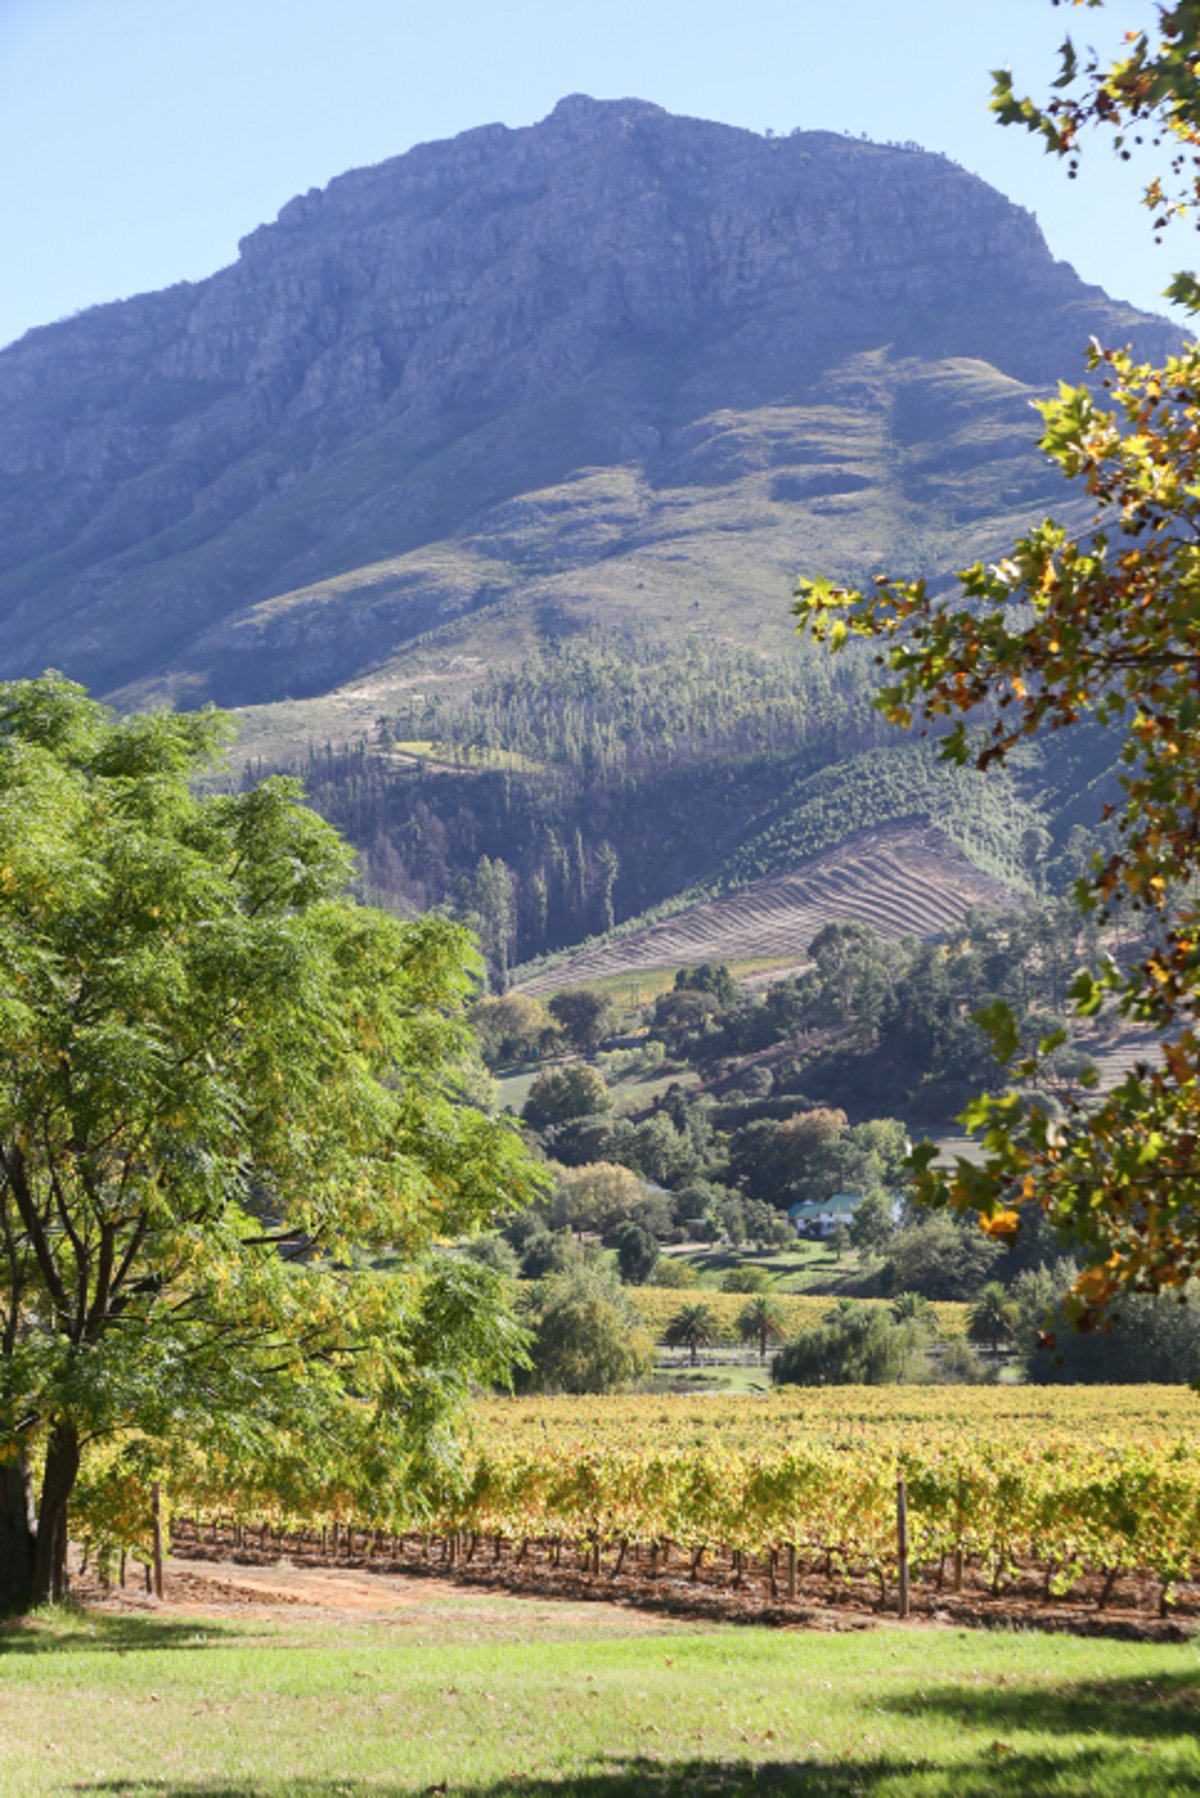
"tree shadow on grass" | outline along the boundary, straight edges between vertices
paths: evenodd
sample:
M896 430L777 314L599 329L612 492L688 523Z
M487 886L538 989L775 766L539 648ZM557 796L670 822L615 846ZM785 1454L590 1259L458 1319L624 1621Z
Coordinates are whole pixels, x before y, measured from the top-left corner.
M735 1798L739 1794L785 1798L856 1798L876 1792L900 1798L1026 1798L1051 1790L1060 1798L1163 1798L1164 1794L1200 1792L1200 1765L1166 1767L1136 1746L1089 1745L1085 1754L1075 1750L1022 1753L997 1740L975 1757L951 1762L925 1758L888 1758L759 1762L619 1760L606 1769L564 1774L563 1778L510 1776L484 1782L457 1780L451 1771L435 1783L387 1783L372 1779L291 1777L274 1780L192 1782L111 1780L72 1786L74 1792L111 1795L117 1798L289 1798L411 1798L414 1792L446 1793L448 1798L618 1798Z
M921 1695L903 1694L880 1699L880 1707L901 1714L997 1732L1001 1736L1025 1730L1065 1735L1095 1735L1137 1744L1176 1738L1195 1742L1200 1735L1200 1661L1195 1672L1161 1673L1138 1680L1072 1681L1059 1686L999 1685L995 1683L947 1686Z
M74 1611L65 1607L26 1618L0 1619L0 1656L37 1656L81 1652L129 1652L141 1650L159 1651L221 1645L224 1641L245 1640L245 1634L229 1628L206 1616L187 1619L135 1614L108 1614L96 1611Z

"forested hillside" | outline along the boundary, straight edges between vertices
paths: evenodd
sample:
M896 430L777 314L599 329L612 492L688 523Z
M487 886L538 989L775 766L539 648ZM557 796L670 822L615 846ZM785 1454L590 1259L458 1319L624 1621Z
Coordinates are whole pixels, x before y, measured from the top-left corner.
M987 778L944 766L931 743L902 743L868 703L875 670L865 655L830 664L798 649L771 660L746 650L686 639L678 645L596 631L536 650L520 671L497 670L457 703L438 692L385 716L350 750L311 746L302 769L314 802L361 846L366 889L404 908L448 904L480 929L494 978L503 983L513 967L638 920L643 924L798 868L852 838L905 822L915 861L906 876L896 838L874 861L871 835L856 852L865 883L915 885L961 895L957 909L1063 883L1079 872L1097 839L1076 824L1080 794L1109 779L1107 746L1098 735L1068 763L1031 755L1015 770ZM925 931L920 916L901 907L903 929ZM973 882L956 870L956 853L981 871ZM665 964L688 957L672 942L658 958ZM565 978L593 978L594 957ZM738 953L711 945L694 958ZM876 919L877 911L850 906L850 914ZM934 899L928 929L944 916ZM926 825L941 833L918 844Z

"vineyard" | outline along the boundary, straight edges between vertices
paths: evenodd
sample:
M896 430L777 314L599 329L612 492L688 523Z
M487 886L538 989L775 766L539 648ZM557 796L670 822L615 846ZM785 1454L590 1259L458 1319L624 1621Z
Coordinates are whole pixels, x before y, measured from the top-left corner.
M642 969L804 955L808 944L830 920L857 919L872 926L884 937L935 935L959 920L974 906L1012 906L1013 894L1000 881L976 868L941 831L910 823L865 830L791 872L773 875L726 895L690 906L670 917L588 947L568 958L557 960L519 984L533 995Z
M176 1494L175 1542L186 1552L288 1553L460 1574L509 1584L590 1582L640 1599L689 1601L730 1595L760 1616L833 1605L997 1620L1034 1610L1055 1621L1100 1613L1200 1614L1200 1474L1195 1397L1177 1388L1069 1389L827 1389L742 1400L725 1398L489 1401L479 1406L474 1446L458 1476L426 1507L295 1512L260 1495L236 1498L211 1475Z
M747 1294L700 1288L655 1287L650 1285L626 1289L646 1328L660 1342L670 1321L685 1304L700 1302L711 1312L719 1328L721 1343L738 1342L737 1321L748 1303ZM789 1336L823 1323L838 1301L828 1296L771 1292L772 1301L778 1305L784 1329ZM927 1310L941 1338L962 1337L966 1334L968 1305L955 1301L932 1301ZM856 1303L890 1312L889 1301L867 1298Z

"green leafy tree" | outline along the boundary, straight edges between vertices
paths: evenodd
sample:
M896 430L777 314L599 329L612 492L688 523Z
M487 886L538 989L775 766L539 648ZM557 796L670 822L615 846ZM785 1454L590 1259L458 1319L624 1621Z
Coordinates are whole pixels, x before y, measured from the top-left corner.
M485 1061L492 1067L538 1055L553 1045L558 1033L549 1013L539 999L514 991L498 996L484 996L472 1007L471 1020Z
M571 1045L583 1053L593 1053L612 1030L615 1022L615 1014L611 998L589 987L574 987L555 994L549 1002L549 1011Z
M1042 450L1086 493L1093 515L1086 538L1047 518L993 563L965 571L961 597L933 597L923 582L878 576L865 594L806 579L799 586L800 618L835 648L855 632L882 640L892 676L878 703L902 727L920 720L941 730L944 756L985 769L1001 765L1029 738L1091 718L1122 736L1119 839L1075 888L1084 915L1102 925L1120 915L1141 917L1141 949L1131 965L1109 960L1077 979L1072 993L1080 1015L1093 1017L1105 1003L1157 1033L1162 1047L1103 1097L1083 1090L1067 1098L1065 1120L1043 1101L1038 1084L1064 1037L1055 1029L1027 1053L1010 1003L998 1000L979 1014L1000 1061L1012 1065L1012 1089L969 1105L962 1121L982 1134L985 1160L938 1171L931 1144L915 1152L922 1200L977 1212L990 1235L1011 1237L1021 1228L1023 1207L1039 1207L1080 1253L1071 1309L1080 1325L1092 1324L1124 1290L1181 1290L1200 1270L1200 902L1200 609L1196 595L1196 540L1200 527L1200 345L1192 342L1158 366L1138 364L1128 352L1094 346L1087 360L1092 379L1044 404ZM1010 76L999 76L994 104L1001 122L1024 124L1074 164L1088 128L1112 131L1118 153L1145 133L1172 146L1172 176L1153 178L1145 194L1158 228L1200 196L1200 6L1189 0L1157 9L1157 31L1133 30L1110 67L1064 44L1062 71L1048 106L1016 97ZM1200 285L1187 274L1173 283L1172 297L1200 307Z
M785 1334L785 1315L779 1300L765 1293L760 1293L750 1299L739 1314L736 1326L740 1341L757 1343L760 1362L765 1362L768 1342L779 1341Z
M939 1329L937 1317L928 1298L921 1294L909 1291L904 1291L895 1295L890 1306L893 1321L900 1323L912 1322L919 1324L929 1335L937 1335Z
M630 1219L635 1209L643 1201L643 1182L630 1169L616 1163L598 1162L556 1171L557 1191L551 1205L553 1222L560 1228L608 1234Z
M865 1196L855 1209L849 1225L849 1238L852 1246L864 1255L879 1256L885 1254L895 1234L891 1201L880 1192Z
M520 1267L515 1251L503 1237L495 1234L486 1234L476 1238L465 1245L465 1252L471 1259L491 1268L506 1279L516 1279Z
M1019 1315L1018 1305L1012 1294L1000 1281L989 1281L984 1286L968 1311L968 1336L971 1341L986 1344L996 1356L1002 1341L1011 1339L1017 1326Z
M723 1008L731 1004L736 996L736 984L726 963L704 963L692 968L684 968L677 970L674 983L676 989L709 993L714 996L719 1006Z
M616 1249L618 1266L622 1280L627 1284L642 1285L652 1280L660 1255L659 1245L655 1237L631 1219L621 1225L616 1234Z
M477 930L489 973L495 986L502 991L507 981L509 968L514 959L516 940L516 889L512 872L503 860L486 856L480 858L469 886L466 902L465 920Z
M804 1197L827 1197L837 1190L842 1169L835 1152L849 1130L844 1110L820 1107L802 1111L781 1122L760 1119L735 1132L730 1142L730 1168L750 1198L785 1206L807 1178L816 1180L816 1189Z
M690 1365L696 1365L699 1349L717 1344L721 1338L721 1326L711 1307L699 1301L686 1304L669 1320L664 1333L664 1340L668 1346L688 1348Z
M652 1284L657 1287L678 1289L694 1287L697 1283L697 1277L693 1268L685 1261L679 1258L661 1255L655 1266Z
M592 1117L611 1111L613 1102L603 1078L586 1063L574 1062L561 1067L545 1069L532 1081L521 1116L533 1129L544 1130L585 1117Z
M70 682L50 676L0 688L0 1602L21 1606L62 1594L68 1507L82 1463L100 1446L136 1442L143 1462L165 1466L176 1453L213 1454L248 1482L285 1463L302 1470L310 1493L333 1481L378 1501L419 1472L422 1454L472 1380L501 1378L519 1338L502 1305L502 1280L482 1265L435 1246L471 1233L535 1191L534 1172L511 1125L486 1118L460 1098L474 1055L463 1014L477 966L462 928L437 918L410 924L350 902L351 854L333 830L303 806L296 782L274 779L242 794L197 793L230 732L219 713L117 718ZM27 1521L33 1468L42 1469L33 1531Z
M987 1237L945 1215L930 1215L896 1233L891 1244L884 1274L891 1291L918 1293L932 1300L971 1300L994 1273L1002 1252Z
M772 1361L772 1379L775 1384L825 1385L893 1383L913 1376L924 1365L924 1332L913 1322L897 1323L880 1309L844 1300L822 1325L801 1332L778 1352Z
M583 1264L548 1280L535 1325L532 1355L534 1381L540 1388L575 1393L601 1393L617 1389L647 1375L653 1364L653 1346L631 1301L606 1268Z

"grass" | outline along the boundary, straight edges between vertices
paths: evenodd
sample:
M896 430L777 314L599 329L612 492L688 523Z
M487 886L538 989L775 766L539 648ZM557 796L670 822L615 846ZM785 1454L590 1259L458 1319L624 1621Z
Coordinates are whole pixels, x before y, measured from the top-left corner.
M772 1291L800 1291L812 1278L839 1277L852 1269L858 1258L847 1250L839 1264L833 1248L826 1243L797 1238L795 1245L782 1250L762 1251L726 1246L701 1247L675 1251L671 1258L691 1268L701 1286L719 1289L724 1278L731 1272L751 1268L764 1270L770 1277Z
M534 1081L544 1069L544 1063L528 1063L512 1069L497 1077L498 1105L500 1109L508 1109L517 1114L521 1112Z
M651 1384L651 1390L656 1393L721 1393L740 1394L763 1393L772 1391L769 1354L766 1364L750 1363L731 1364L711 1363L693 1368L683 1363L674 1363L669 1367L661 1363L656 1368Z
M332 1798L333 1794L448 1792L467 1798L571 1792L589 1798L715 1792L926 1794L1121 1794L1123 1798L1200 1791L1200 1686L1195 1648L901 1626L838 1635L674 1623L597 1606L431 1591L386 1617L339 1612L274 1623L163 1617L50 1616L0 1637L0 1791L28 1798L57 1793L166 1794L173 1798Z

